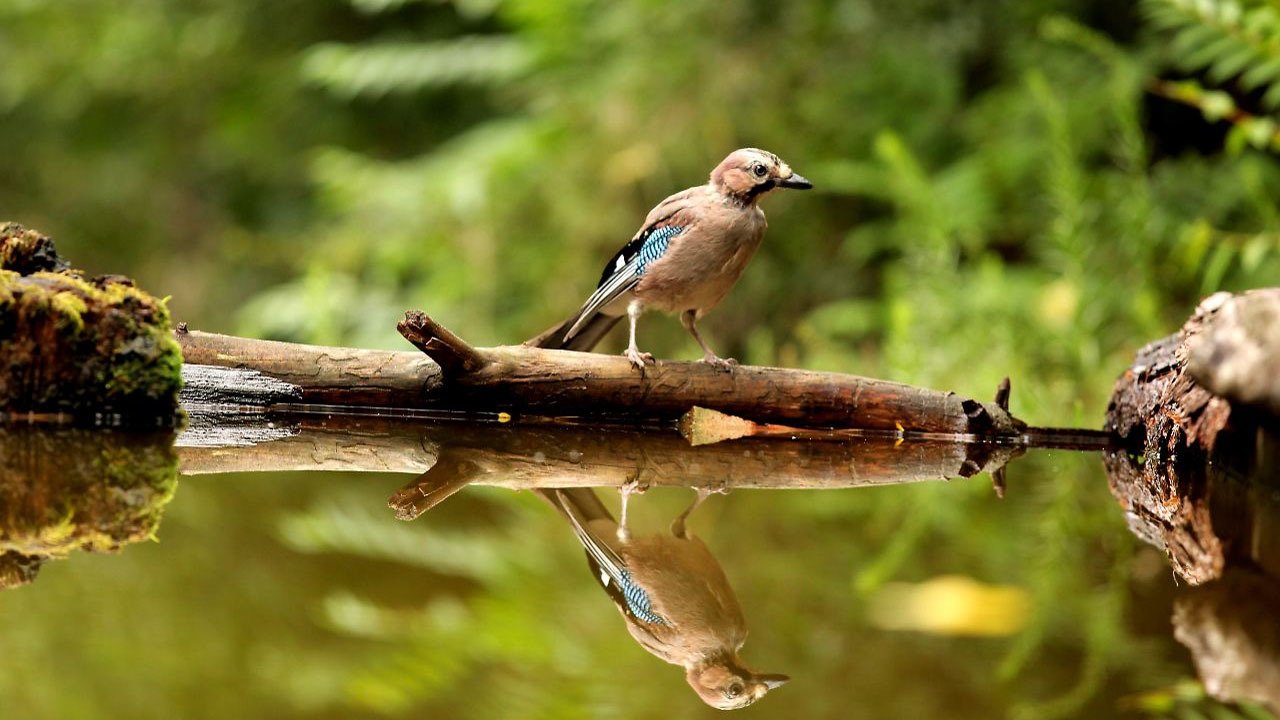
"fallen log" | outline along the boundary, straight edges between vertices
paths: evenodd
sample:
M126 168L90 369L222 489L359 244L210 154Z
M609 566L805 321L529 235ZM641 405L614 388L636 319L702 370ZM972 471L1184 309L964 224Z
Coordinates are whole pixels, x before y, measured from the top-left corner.
M725 372L697 362L662 361L640 373L624 357L514 346L474 348L421 313L410 312L399 328L423 353L308 346L180 330L176 335L187 363L249 369L296 387L300 404L437 410L462 413L629 418L638 422L673 423L694 406L713 409L757 422L809 428L850 428L950 434L959 440L1020 437L1026 426L997 402L984 403L950 393L846 374L745 366Z

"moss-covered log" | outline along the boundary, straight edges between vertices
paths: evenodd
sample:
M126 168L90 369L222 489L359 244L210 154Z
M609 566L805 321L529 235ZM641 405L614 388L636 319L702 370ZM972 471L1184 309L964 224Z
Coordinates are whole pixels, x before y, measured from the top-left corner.
M67 266L57 255L50 239L12 223L0 226L0 417L58 415L102 423L171 423L176 418L181 377L181 351L172 336L168 312L164 302L135 287L129 279L118 276L88 278Z

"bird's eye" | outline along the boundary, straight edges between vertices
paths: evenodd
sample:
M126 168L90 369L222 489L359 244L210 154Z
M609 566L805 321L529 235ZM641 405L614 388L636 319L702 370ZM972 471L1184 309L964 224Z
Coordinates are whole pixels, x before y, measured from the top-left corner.
M736 698L742 694L743 690L743 686L739 683L733 683L726 689L725 694L726 697L731 699Z
M768 171L763 164L756 163L752 168L752 172L758 177L764 177Z

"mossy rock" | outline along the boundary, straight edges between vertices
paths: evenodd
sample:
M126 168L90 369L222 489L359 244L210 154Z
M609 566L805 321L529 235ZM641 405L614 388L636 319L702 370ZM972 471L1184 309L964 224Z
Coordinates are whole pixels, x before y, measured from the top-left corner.
M130 423L171 423L178 417L178 395L181 385L181 351L172 334L169 315L164 302L135 287L129 279L114 275L90 279L73 270L50 270L64 265L46 238L9 223L0 229L4 244L0 246L6 269L0 269L0 415L22 413L65 413L78 418L101 419L119 417ZM28 274L7 268L11 262Z
M73 551L114 552L128 544L154 538L165 505L170 501L177 486L178 464L173 432L139 433L63 428L0 428L0 589L30 582L45 559L65 557Z

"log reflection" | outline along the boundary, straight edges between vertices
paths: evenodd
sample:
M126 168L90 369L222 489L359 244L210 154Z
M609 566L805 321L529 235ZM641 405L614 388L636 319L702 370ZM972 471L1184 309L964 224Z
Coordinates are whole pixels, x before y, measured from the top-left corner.
M1180 460L1161 462L1120 452L1107 454L1106 462L1113 491L1126 508L1131 528L1138 536L1164 550L1179 577L1190 585L1177 595L1172 621L1175 637L1190 650L1199 676L1209 694L1222 701L1254 701L1280 713L1280 597L1280 480L1274 470L1280 451L1280 435L1265 428L1220 432L1212 450L1206 454L1183 448Z
M497 424L427 423L401 418L295 416L274 425L291 428L289 436L246 446L186 446L180 437L178 450L183 474L316 469L427 474L409 486L421 495L438 496L442 488L469 483L517 488L620 486L630 481L656 486L731 488L841 488L966 477L1000 467L1023 449L1007 446L918 440L904 441L867 439L832 442L798 442L774 438L753 438L693 447L673 429L657 431L544 426L518 427Z
M154 536L162 512L177 486L177 462L172 433L136 434L118 432L0 426L0 590L32 582L45 560L64 557L74 551L108 552Z

